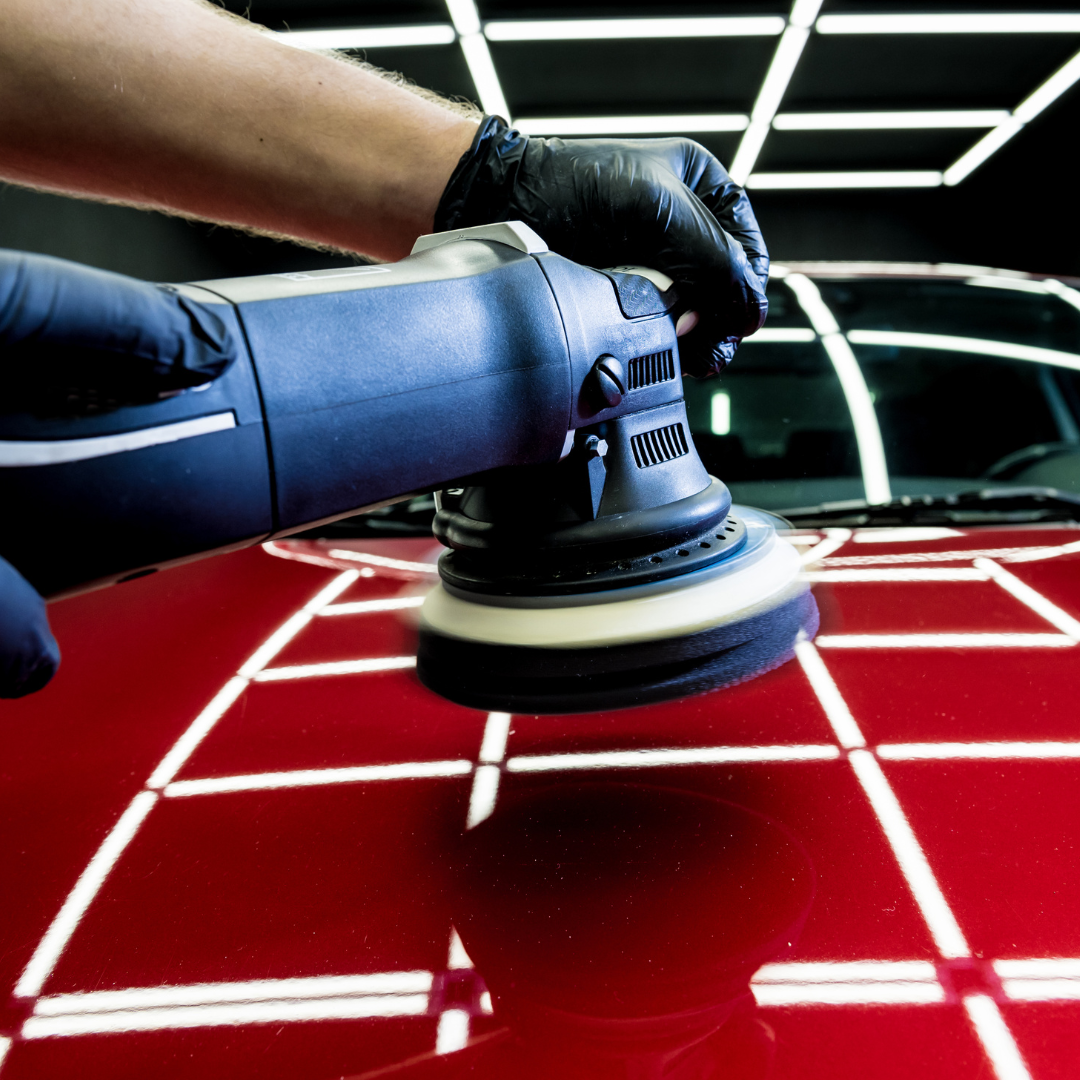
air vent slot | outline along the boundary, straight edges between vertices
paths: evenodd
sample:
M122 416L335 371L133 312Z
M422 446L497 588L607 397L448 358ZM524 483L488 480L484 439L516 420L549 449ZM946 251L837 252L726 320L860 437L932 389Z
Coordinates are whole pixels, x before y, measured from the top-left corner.
M663 463L688 454L688 446L682 423L676 423L632 436L631 444L637 466L642 469Z
M628 390L635 390L670 380L675 377L674 361L672 349L636 358L629 360Z

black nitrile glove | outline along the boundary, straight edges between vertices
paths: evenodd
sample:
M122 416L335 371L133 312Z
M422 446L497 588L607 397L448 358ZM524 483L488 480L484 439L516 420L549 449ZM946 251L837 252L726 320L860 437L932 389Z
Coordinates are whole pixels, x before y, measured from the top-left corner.
M189 300L167 286L159 286L50 257L0 250L0 391L4 411L31 411L42 415L60 412L91 412L120 405L144 403L214 379L226 369L237 353L226 327L210 307Z
M33 588L9 563L0 558L0 698L17 698L41 689L52 677L60 662L59 648L50 630L43 600Z
M522 220L543 238L553 251L596 269L635 263L664 272L676 281L682 307L699 312L699 324L680 340L683 371L698 376L720 373L731 359L739 341L761 327L767 312L765 289L770 261L748 199L716 158L696 142L680 138L639 140L526 138L496 117L488 117L451 177L435 216L437 232L506 220Z
M224 372L237 354L225 324L207 307L180 296L177 291L53 258L0 250L0 410L6 413L30 412L40 415L98 412L121 405L145 403L212 380ZM0 697L18 697L38 690L48 682L59 664L59 648L50 630L43 599L12 566L0 558Z

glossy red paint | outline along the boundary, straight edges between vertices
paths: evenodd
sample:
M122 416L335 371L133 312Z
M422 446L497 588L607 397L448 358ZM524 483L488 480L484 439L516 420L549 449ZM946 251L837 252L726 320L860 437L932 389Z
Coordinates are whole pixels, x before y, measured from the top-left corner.
M735 1012L719 1033L690 1048L690 1021L664 1019L644 1050L639 1022L665 1011L639 989L616 1040L654 1065L684 1039L669 1076L704 1077L723 1059L727 1075L790 1078L835 1076L1057 1078L1080 1067L1080 882L1078 878L1080 737L1076 716L1080 598L1080 531L1058 528L976 529L934 539L799 535L822 611L821 637L794 661L743 686L661 706L576 716L489 716L435 698L412 673L414 598L432 581L430 540L357 545L287 543L207 561L55 605L52 616L66 656L60 676L41 696L3 705L4 920L0 921L0 971L7 1003L0 1032L12 1040L0 1076L331 1077L391 1069L395 1077L533 1075L541 1060L501 1027L510 1019L520 1035L545 1016L547 1075L609 1075L592 1059L598 1039L547 1013L523 1015L514 1003L539 975L491 1001L452 925L493 964L485 927L462 914L462 837L487 835L515 805L557 806L574 791L676 790L695 807L742 806L790 833L817 881L804 929L789 910L792 945L778 939L752 982L756 1011L709 975L709 1008ZM644 831L642 857L615 898L655 903L655 942L639 926L626 954L662 968L673 926L700 926L722 888L702 884L715 867L673 870L666 906L649 869L678 856L679 836ZM573 919L552 917L567 879L556 854L587 836L573 820L555 832L542 887L553 904L538 933L581 935L580 969L611 980L600 944L612 926L582 930L589 869L579 856ZM717 923L738 926L738 886L776 866L781 841L749 840L753 828L731 825L739 869ZM748 929L728 936L749 957L756 946ZM202 736L169 753L195 721ZM616 871L596 869L598 894Z

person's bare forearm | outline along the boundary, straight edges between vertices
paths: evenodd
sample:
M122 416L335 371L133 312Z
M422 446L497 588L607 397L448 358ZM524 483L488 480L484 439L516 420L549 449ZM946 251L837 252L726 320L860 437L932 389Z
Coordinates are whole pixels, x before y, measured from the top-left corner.
M0 0L0 178L27 185L162 209L393 259L406 255L415 236L431 230L437 203L460 155L470 146L476 123L354 65L286 46L193 0Z

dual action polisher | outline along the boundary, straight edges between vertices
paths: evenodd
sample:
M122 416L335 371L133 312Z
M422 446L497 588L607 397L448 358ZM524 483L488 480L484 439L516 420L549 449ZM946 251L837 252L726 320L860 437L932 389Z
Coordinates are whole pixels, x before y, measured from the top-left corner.
M45 596L59 597L211 553L278 538L422 492L436 491L435 535L450 549L439 560L440 581L421 608L417 674L430 689L469 706L524 712L590 711L683 696L743 680L788 659L799 632L814 633L817 615L793 548L777 536L773 517L732 505L728 489L701 466L687 423L674 318L677 299L669 278L641 268L589 269L550 252L539 236L519 222L420 237L410 256L394 264L213 281L173 288L222 320L236 353L227 370L211 383L160 400L72 417L25 410L0 414L0 495L6 508L0 550Z

